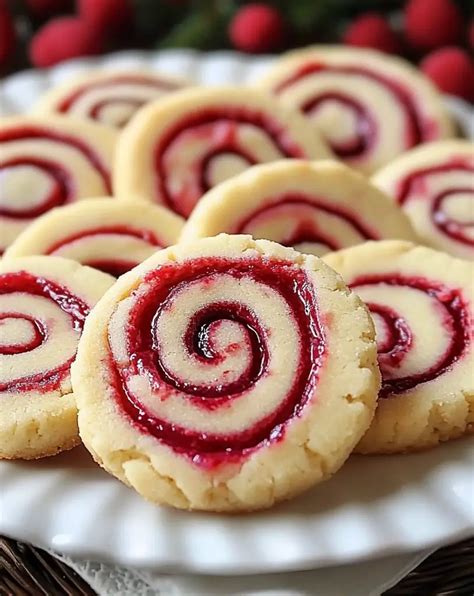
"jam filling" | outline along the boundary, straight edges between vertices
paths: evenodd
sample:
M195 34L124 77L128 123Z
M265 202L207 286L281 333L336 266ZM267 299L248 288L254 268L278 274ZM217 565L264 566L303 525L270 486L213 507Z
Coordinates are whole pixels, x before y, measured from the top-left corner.
M227 134L219 134L219 138L202 158L198 166L200 191L199 196L195 197L195 203L210 188L208 172L210 163L213 158L224 153L236 155L244 160L250 165L254 165L259 161L253 154L251 150L241 147L237 137L237 126L247 124L263 129L283 157L306 158L305 153L288 135L284 127L266 114L241 107L226 106L222 108L212 107L198 110L183 118L170 128L157 145L155 149L154 160L159 195L163 197L166 204L173 210L186 217L189 213L183 212L180 197L173 194L170 190L167 183L167 174L164 163L164 158L169 148L179 135L192 129L196 129L196 135L199 135L199 127L210 124L223 130L227 129ZM189 191L185 190L184 195Z
M336 73L349 76L362 76L375 82L390 90L393 96L404 110L407 121L405 136L406 149L433 138L433 124L425 120L418 107L416 100L405 86L388 77L364 67L352 66L339 66L317 62L306 62L290 76L275 88L276 94L280 93L306 77L321 73ZM358 140L353 146L343 147L341 152L341 147L335 146L334 150L342 157L355 157L363 154L373 145L375 132L373 121L370 116L370 111L352 99L329 90L309 101L303 108L307 111L313 111L319 102L336 99L344 104L354 112L362 117L358 132Z
M342 208L332 205L326 204L322 199L310 199L302 195L294 193L290 193L277 198L251 213L246 219L239 223L235 233L246 233L254 221L262 215L268 213L268 217L271 217L271 210L282 205L294 205L296 209L300 206L307 208L308 207L316 212L320 211L339 218L356 230L361 237L367 240L375 240L379 239L379 235L374 231L370 229L353 214L346 211ZM337 250L343 247L338 241L314 226L307 221L306 216L298 223L293 232L282 238L276 240L285 246L295 246L302 243L314 243L323 244L327 246L329 250Z
M357 124L353 138L343 142L330 141L330 146L334 153L342 159L346 159L355 158L368 152L373 147L376 136L376 124L371 116L369 111L361 104L347 95L340 93L332 92L328 92L311 99L304 103L301 107L302 111L309 115L314 114L328 102L336 102L346 109L350 110L354 114Z
M129 97L123 97L106 99L96 103L90 108L87 114L89 117L95 120L101 120L101 111L115 104L123 104L125 103L136 111L148 102ZM122 127L126 125L130 119L130 116L113 123L118 127Z
M392 366L400 366L414 341L407 321L393 310L382 305L366 303L370 310L384 319L385 326L389 333L389 339L379 349L379 361L383 379L382 388L378 396L384 398L393 396L411 390L420 384L432 381L449 370L464 355L470 344L470 332L471 324L468 306L464 301L460 290L448 288L441 283L434 282L420 277L409 277L396 274L386 275L361 276L351 283L350 287L357 292L357 287L371 285L403 286L416 289L427 294L432 298L436 300L443 313L443 322L450 335L449 347L439 360L431 367L417 374L393 379L384 379L384 361Z
M79 335L82 331L86 317L89 313L89 306L63 286L42 277L38 277L24 271L0 274L0 295L15 293L24 293L49 299L70 317L72 327ZM31 391L48 392L59 387L64 378L68 376L73 358L55 368L6 382L0 381L0 392L24 392ZM44 343L48 337L48 330L47 321L42 321L39 315L36 320L22 313L6 313L1 317L9 318L13 317L26 320L33 324L36 329L35 339L23 345L16 344L13 351L7 346L0 346L0 355L12 355L27 352Z
M118 235L135 238L142 240L153 246L159 247L163 246L153 231L145 229L137 229L127 225L112 225L110 226L101 226L81 231L64 238L53 244L47 249L47 254L53 254L73 243L84 239L93 240L96 235ZM124 258L97 258L83 262L83 264L90 266L117 277L128 271L137 265L139 262Z
M313 288L305 273L290 263L278 260L232 259L209 257L194 260L178 265L164 265L149 273L143 282L148 288L137 297L126 328L128 365L119 366L110 355L109 364L117 403L130 420L142 431L153 436L200 465L214 466L232 459L238 461L264 442L281 439L286 426L292 418L299 415L308 401L312 399L325 351L325 342ZM252 310L238 302L218 302L206 305L192 316L183 338L183 344L187 352L205 362L219 359L209 338L210 325L227 320L237 322L246 333L251 359L250 364L237 380L227 384L216 381L214 385L194 385L175 376L164 364L156 338L156 323L161 313L173 300L175 293L181 291L189 283L200 280L205 283L222 274L230 275L238 279L251 279L268 286L285 300L294 317L300 339L299 363L293 386L276 410L250 427L232 434L206 433L172 424L149 413L127 386L127 380L134 375L145 375L150 382L158 399L164 399L177 392L185 395L193 404L211 410L228 406L232 400L240 398L267 373L268 353L267 337L271 330L265 329Z
M453 240L470 246L474 246L474 239L466 233L466 228L473 228L474 222L459 222L449 217L444 210L444 204L446 200L457 194L464 194L469 195L474 205L474 186L447 189L433 197L426 197L432 199L431 208L431 217L433 222L438 229ZM439 165L417 170L412 173L399 183L397 195L397 200L400 205L406 204L415 196L417 196L417 190L424 179L433 175L445 173L450 174L454 172L469 173L474 177L474 167L470 160L459 158L455 158L444 164Z
M45 140L55 143L68 145L79 151L82 155L98 173L102 179L107 193L112 194L112 190L110 176L108 169L99 157L88 144L80 139L64 134L55 131L55 130L33 125L29 125L0 131L0 143L6 143L20 141L26 141L30 139L39 140ZM26 157L21 163L26 163L30 158ZM4 167L1 162L0 167Z
M52 184L51 190L47 197L38 205L25 209L12 208L6 204L0 205L0 216L16 219L31 219L39 216L56 207L61 206L73 200L74 196L74 186L69 174L64 168L57 164L41 158L16 158L0 164L0 172L12 170L17 167L26 166L34 167L47 175Z
M111 88L116 85L126 84L151 87L165 91L172 91L180 88L180 85L169 81L159 81L153 78L142 75L120 75L108 79L107 81L87 83L83 85L70 95L61 101L58 107L58 111L64 113L69 111L78 100L91 91L104 90ZM116 101L131 103L138 102L136 98L124 99L120 97L114 97L109 100L102 101L101 104L105 104ZM90 115L94 116L94 112L90 112ZM141 106L144 102L139 102ZM95 110L95 106L91 109Z
M12 343L0 344L0 355L10 355L28 352L40 346L45 340L47 336L47 331L43 323L25 314L21 314L13 312L5 312L0 315L0 327L2 326L2 322L25 322L29 323L29 328L31 332L31 337L29 341L22 343Z

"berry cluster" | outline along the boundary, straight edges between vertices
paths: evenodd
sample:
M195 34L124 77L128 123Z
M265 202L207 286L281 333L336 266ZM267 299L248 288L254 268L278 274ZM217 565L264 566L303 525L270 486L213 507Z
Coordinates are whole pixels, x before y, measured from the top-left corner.
M474 48L474 20L466 25L466 15L462 14L457 0L408 0L400 2L401 14L398 28L383 14L372 12L361 14L348 24L341 37L344 44L375 49L388 53L403 54L420 63L422 69L442 91L474 101L474 64L466 48ZM136 21L138 6L131 0L23 0L27 10L37 27L29 46L29 59L34 66L46 67L71 58L97 54L115 48L118 40L123 45L124 31ZM295 22L290 7L284 9L267 0L266 2L251 2L238 7L229 20L228 13L218 26L209 24L210 29L227 28L228 43L240 51L252 53L272 52L297 44L299 34L304 37L304 44L325 42L324 32L299 31L302 25ZM14 54L16 43L15 26L8 7L8 0L0 0L0 67ZM203 10L185 0L161 0L171 12L175 11L179 30L186 31L186 22L191 22L188 32L196 30L189 18ZM199 38L182 36L171 45L200 46ZM209 39L201 23L199 31ZM150 4L155 11L159 0ZM221 38L219 48L226 41ZM142 39L138 30L137 39ZM335 34L331 39L337 41Z

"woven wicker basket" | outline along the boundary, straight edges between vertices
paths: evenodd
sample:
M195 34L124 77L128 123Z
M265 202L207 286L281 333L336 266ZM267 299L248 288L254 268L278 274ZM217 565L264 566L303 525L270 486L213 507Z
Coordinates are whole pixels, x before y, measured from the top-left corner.
M73 570L44 551L26 544L3 538L0 542L0 596L95 596L94 592ZM395 587L386 592L384 596L474 596L474 538L438 550L413 571Z

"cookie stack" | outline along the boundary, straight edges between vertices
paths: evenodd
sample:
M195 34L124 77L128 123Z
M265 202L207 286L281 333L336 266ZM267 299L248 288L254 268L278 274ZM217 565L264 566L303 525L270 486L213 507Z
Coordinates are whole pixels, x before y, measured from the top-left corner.
M351 453L390 454L432 447L470 432L474 419L473 330L474 276L474 145L454 137L456 131L437 93L416 69L399 59L365 50L318 46L286 55L254 86L203 88L184 80L146 72L93 72L46 94L32 114L0 120L0 322L0 458L33 459L55 454L83 442L98 464L151 501L180 508L213 511L251 511L294 496L337 472Z

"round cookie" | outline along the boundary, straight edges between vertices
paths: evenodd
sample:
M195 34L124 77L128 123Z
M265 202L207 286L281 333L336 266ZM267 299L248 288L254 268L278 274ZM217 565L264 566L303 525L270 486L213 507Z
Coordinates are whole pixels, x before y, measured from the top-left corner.
M0 260L0 459L32 459L55 454L78 445L77 411L71 385L70 372L86 317L93 306L114 281L112 277L69 260L53 257L39 256Z
M474 268L472 264L431 249L399 241L372 242L327 255L323 259L341 274L347 283L369 307L376 326L379 361L383 380L376 414L370 429L359 444L357 451L364 453L392 453L429 447L464 434L474 421L474 357L472 343L473 338Z
M184 87L188 85L187 81L166 74L140 70L122 71L105 70L107 71L90 71L72 79L53 89L42 96L35 109L39 113L53 114L58 113L94 121L117 128L122 128L143 105Z
M454 136L454 128L439 94L429 80L417 69L404 60L373 50L337 46L316 46L288 53L276 62L267 75L260 80L259 85L277 95L285 104L298 108L307 115L338 157L366 173L372 172L412 147L428 141Z
M164 205L186 218L203 194L212 187L255 164L290 157L317 159L331 156L330 152L314 130L309 129L303 116L296 111L280 105L278 101L257 90L240 87L215 87L186 89L145 107L125 128L119 141L114 170L114 187L118 196L135 196Z
M209 191L200 201L185 225L182 234L183 240L217 235L222 232L236 234L250 234L255 238L265 238L310 254L319 255L373 239L394 238L416 240L408 218L385 195L368 182L365 177L339 162L327 160L312 162L296 160L283 160L256 166Z
M110 171L117 134L112 129L97 124L75 120L62 116L20 116L0 119L0 254L4 251L25 228L36 218L55 207L92 196L111 194Z
M345 287L340 277L320 260L267 241L253 241L250 236L221 235L162 250L119 279L94 310L86 324L72 374L79 410L79 428L85 445L104 468L151 501L180 508L217 511L237 511L264 508L295 495L337 471L371 423L380 384L373 325L363 303Z
M386 192L407 214L423 243L462 258L474 259L474 143L463 140L448 140L431 143L412 150L392 162L375 174L372 180L374 184Z
M117 277L143 261L159 249L177 243L184 221L175 214L161 206L142 201L117 201L110 198L97 198L54 209L37 220L26 229L7 250L6 256L53 255L72 259L81 263L101 270Z

